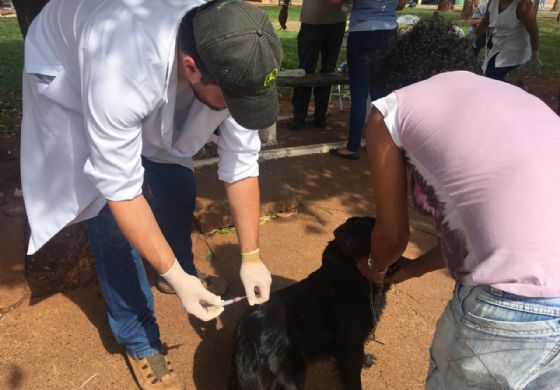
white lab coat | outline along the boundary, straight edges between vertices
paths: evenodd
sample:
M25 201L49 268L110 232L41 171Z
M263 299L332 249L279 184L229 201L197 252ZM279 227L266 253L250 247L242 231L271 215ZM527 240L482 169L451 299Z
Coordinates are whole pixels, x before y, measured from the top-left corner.
M240 127L226 110L214 111L195 98L189 85L177 81L175 42L178 26L183 15L191 8L202 4L204 0L51 0L32 23L25 41L25 62L23 78L23 108L21 158L22 184L26 209L31 229L28 253L32 254L65 226L97 215L108 199L116 201L132 199L141 193L143 180L142 155L156 162L170 162L192 167L192 157L212 136L215 129L219 127L218 148L220 156L218 175L221 180L231 182L258 175L258 155L260 148L258 132Z

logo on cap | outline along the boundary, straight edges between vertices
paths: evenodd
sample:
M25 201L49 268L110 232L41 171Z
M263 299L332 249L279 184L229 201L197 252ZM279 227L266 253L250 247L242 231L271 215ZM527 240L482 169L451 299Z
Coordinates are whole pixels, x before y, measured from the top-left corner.
M266 75L264 82L264 87L267 88L269 87L276 78L279 72L278 68L274 68L273 70Z
M216 8L219 10L225 6L226 5L232 2L234 0L226 0L224 1L219 4L218 4Z

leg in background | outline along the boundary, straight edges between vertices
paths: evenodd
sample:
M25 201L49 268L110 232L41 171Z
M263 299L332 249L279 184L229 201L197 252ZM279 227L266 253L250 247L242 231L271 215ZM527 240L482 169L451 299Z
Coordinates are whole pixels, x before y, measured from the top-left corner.
M333 72L336 68L338 58L345 31L346 23L337 23L335 24L324 25L324 32L320 50L321 52L321 65L319 73L326 73ZM330 98L330 86L318 87L314 88L315 108L315 125L318 127L326 127L325 117L328 110L328 105Z
M315 70L319 56L320 50L320 46L317 42L321 42L322 31L321 29L322 25L313 25L302 23L297 38L297 44L299 63L299 67L305 70L307 74L315 73ZM292 99L293 113L293 120L291 128L295 130L303 127L306 116L307 118L308 107L311 95L311 88L303 87L294 88Z

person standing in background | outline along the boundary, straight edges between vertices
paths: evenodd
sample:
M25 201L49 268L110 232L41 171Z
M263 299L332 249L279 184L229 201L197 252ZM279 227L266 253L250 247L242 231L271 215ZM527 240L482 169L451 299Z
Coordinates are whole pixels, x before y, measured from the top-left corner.
M490 27L494 28L492 38L493 46L486 58L483 67L485 76L503 81L507 74L522 64L529 63L532 72L539 72L542 64L539 53L539 29L532 8L531 0L491 0L488 4L486 13L476 32L476 39Z
M341 9L340 3L332 5L325 0L303 0L300 17L301 25L297 39L297 47L299 63L299 68L304 69L307 74L315 73L320 55L320 64L319 73L332 73L335 69L346 26L347 15ZM305 122L308 112L308 108L312 90L313 90L315 104L314 123L315 127L326 128L326 116L330 95L330 86L312 88L304 87L294 88L292 99L293 117L289 127L293 130L300 130L305 126ZM285 30L288 14L288 8L291 0L282 0L280 11L278 18L281 27Z
M348 144L346 148L336 149L331 149L330 153L334 156L347 159L358 160L361 143L361 137L366 115L368 95L373 101L379 97L371 79L382 75L372 75L373 69L373 56L387 45L393 39L397 37L398 24L396 18L396 11L403 9L406 4L406 0L354 0L350 16L350 27L347 48L347 61L349 73L351 103ZM343 0L330 0L331 3L341 3Z

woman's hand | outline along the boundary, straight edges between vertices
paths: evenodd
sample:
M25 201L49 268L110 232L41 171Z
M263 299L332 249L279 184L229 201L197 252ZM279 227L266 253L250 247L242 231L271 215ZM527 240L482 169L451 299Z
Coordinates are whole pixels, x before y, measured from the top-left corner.
M422 276L417 274L417 270L415 266L416 261L401 256L395 263L390 266L386 274L385 279L385 283L393 284L397 284L415 277Z
M427 273L435 271L446 267L446 265L441 253L441 249L439 244L415 260L411 260L402 256L394 263L389 267L385 276L384 283L397 284L413 278L420 277Z
M416 261L405 258L401 256L397 261L390 266L386 272L380 272L370 269L367 258L357 261L357 267L361 274L373 283L382 283L397 284L414 277L420 276L422 275L417 275L417 271L415 265Z
M383 283L385 276L385 271L380 272L372 269L368 261L368 257L362 259L357 262L357 267L361 274L371 282L374 283Z

